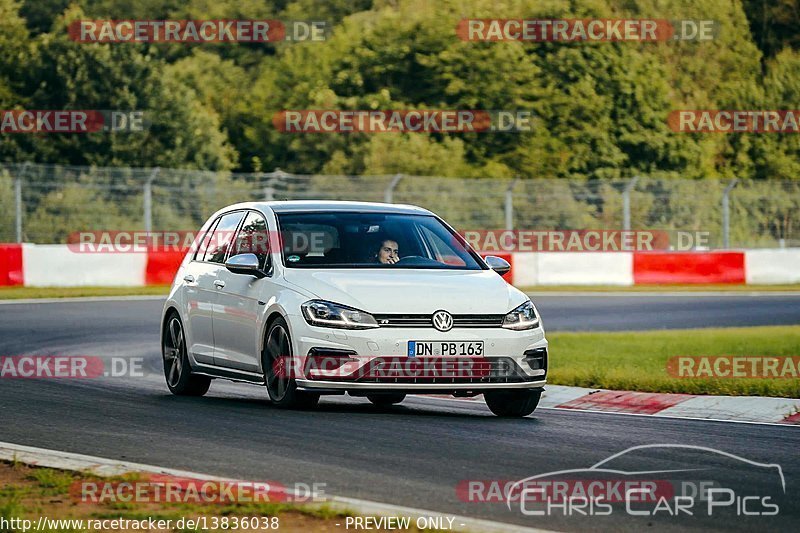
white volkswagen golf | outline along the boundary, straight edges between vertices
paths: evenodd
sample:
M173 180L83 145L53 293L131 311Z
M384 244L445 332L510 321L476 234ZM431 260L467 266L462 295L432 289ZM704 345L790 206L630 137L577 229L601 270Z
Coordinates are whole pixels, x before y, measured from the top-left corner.
M166 383L174 394L203 396L214 377L264 385L271 400L278 407L312 408L323 394L363 395L375 404L386 406L402 402L407 394L445 394L463 398L483 394L490 410L498 416L525 416L534 411L544 388L548 363L548 346L538 312L528 297L500 277L511 268L503 259L491 256L482 259L452 228L430 211L414 206L353 202L293 201L237 204L218 211L202 226L196 244L181 263L163 310L161 339Z

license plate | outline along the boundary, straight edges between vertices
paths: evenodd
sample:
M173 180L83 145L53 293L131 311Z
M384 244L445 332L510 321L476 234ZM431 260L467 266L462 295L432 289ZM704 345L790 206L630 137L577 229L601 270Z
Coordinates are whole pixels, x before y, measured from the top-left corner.
M444 357L451 356L482 356L484 353L484 341L408 341L408 357L440 356Z

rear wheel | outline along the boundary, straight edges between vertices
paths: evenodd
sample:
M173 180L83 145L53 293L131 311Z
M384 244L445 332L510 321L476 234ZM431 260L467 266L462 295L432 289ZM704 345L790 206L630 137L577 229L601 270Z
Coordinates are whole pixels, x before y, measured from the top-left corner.
M192 374L188 359L186 341L183 327L178 314L172 314L166 322L164 332L162 336L162 352L166 382L171 392L176 395L195 396L202 396L209 390L211 379L210 377Z
M487 405L494 414L501 417L523 417L532 413L536 408L539 402L542 391L538 390L520 390L518 391L493 391L484 393L484 398Z
M283 318L277 318L270 326L266 336L266 340L262 358L265 382L269 398L276 407L289 409L294 408L307 409L315 407L319 400L319 394L297 390L297 385L293 375L295 371L292 365L292 355L291 343L287 324Z
M394 393L390 394L375 394L367 395L368 400L375 405L384 407L401 403L405 398L407 394L399 393Z

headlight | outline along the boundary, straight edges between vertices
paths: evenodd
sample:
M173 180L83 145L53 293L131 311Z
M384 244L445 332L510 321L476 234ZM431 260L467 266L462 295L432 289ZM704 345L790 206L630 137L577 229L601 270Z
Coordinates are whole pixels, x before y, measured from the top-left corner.
M523 330L535 328L539 325L539 319L536 313L534 306L530 300L529 300L508 313L504 318L502 327L515 330Z
M310 325L326 327L353 329L366 329L379 327L373 316L365 312L345 306L321 300L312 300L302 304L301 307L304 318Z

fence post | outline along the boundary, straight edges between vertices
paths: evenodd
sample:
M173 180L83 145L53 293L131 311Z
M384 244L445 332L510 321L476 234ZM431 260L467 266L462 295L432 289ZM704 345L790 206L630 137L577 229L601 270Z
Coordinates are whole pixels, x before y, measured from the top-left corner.
M269 173L264 173L261 178L265 178L265 185L263 188L263 198L265 202L269 202L274 201L275 189L274 184L276 175L281 172L280 168L276 168L273 172Z
M144 185L143 196L144 220L145 232L149 234L152 230L152 181L156 178L160 171L160 167L155 167L146 181Z
M266 183L262 190L264 199L265 202L275 201L276 185L284 178L292 176L283 171L277 166L273 172L263 174L263 178L266 178Z
M729 195L731 191L736 185L738 182L738 178L733 178L723 191L722 202L723 246L724 250L729 248L729 225L730 221L729 208Z
M513 230L514 226L513 221L513 190L517 183L519 177L515 177L511 183L507 188L505 194L504 212L505 216L505 229L509 230Z
M631 217L630 194L635 185L639 179L639 176L634 176L625 186L623 192L623 229L628 232L631 228Z
M29 162L24 162L20 174L15 178L14 183L15 218L15 235L17 243L23 243L23 215L22 192L22 178L26 177L27 171L30 164Z
M394 175L391 181L387 187L384 192L384 203L393 203L393 192L399 182L403 178L403 174L397 173L399 174Z

